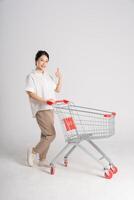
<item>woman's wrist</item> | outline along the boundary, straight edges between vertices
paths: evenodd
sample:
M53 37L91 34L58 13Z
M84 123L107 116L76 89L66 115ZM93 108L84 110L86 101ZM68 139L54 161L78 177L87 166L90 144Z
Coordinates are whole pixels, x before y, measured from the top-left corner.
M47 104L47 100L46 99L42 99L42 103L45 104Z
M62 81L62 76L59 76L58 78L58 82Z

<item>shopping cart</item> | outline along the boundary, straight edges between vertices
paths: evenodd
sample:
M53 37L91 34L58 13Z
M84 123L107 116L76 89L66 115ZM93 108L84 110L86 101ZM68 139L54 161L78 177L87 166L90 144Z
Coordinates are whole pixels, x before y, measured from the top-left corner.
M58 116L60 120L63 130L65 138L65 140L67 143L64 148L62 148L60 152L53 158L50 164L50 173L53 174L55 173L55 164L59 156L69 148L69 151L65 154L64 159L64 164L67 168L68 163L68 159L69 155L73 152L76 147L78 147L98 162L103 166L103 169L104 177L108 179L112 178L113 174L117 173L118 169L117 168L104 152L91 140L93 139L97 139L110 137L111 136L115 133L114 122L115 117L116 113L114 112L105 111L86 107L78 106L73 103L66 100L59 100L54 103L48 101L49 106L53 104L54 109ZM83 141L87 141L101 156L99 159L96 157L84 147L81 143ZM108 162L107 166L102 160L104 160Z

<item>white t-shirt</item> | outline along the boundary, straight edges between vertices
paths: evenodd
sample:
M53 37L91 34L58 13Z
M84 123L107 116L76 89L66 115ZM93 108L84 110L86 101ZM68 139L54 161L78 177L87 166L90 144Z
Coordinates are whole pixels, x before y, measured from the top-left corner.
M26 82L25 91L28 91L36 93L39 96L47 100L48 99L54 99L56 98L55 95L56 84L52 78L47 72L41 73L35 70L34 70L29 74L28 74L26 78ZM37 111L42 110L46 110L53 109L53 107L49 105L41 103L39 101L32 99L34 98L29 97L33 117L35 117Z

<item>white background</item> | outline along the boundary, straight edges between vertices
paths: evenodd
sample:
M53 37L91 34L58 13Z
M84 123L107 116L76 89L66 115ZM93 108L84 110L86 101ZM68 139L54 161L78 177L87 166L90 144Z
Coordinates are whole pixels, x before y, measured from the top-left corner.
M134 48L134 0L128 0L54 0L56 1L48 0L0 0L0 22L1 26L0 31L0 86L1 90L0 95L1 114L0 119L0 139L1 169L0 178L2 190L1 197L2 200L15 199L35 199L39 198L52 199L76 199L86 198L99 199L129 199L133 197L132 184L134 176L133 170L134 162L133 154L134 152L133 144L134 140L134 117L133 113L134 109L134 92L133 88L134 82L134 60L133 56ZM89 159L78 151L71 156L72 168L65 169L61 166L57 166L57 172L55 178L37 168L30 169L25 166L25 157L27 146L36 144L39 139L40 131L35 121L32 117L28 99L24 91L26 75L35 68L34 59L36 52L41 49L47 50L50 55L50 60L48 68L53 75L56 67L60 67L63 74L63 88L61 93L57 98L65 98L71 100L80 105L103 109L117 112L116 123L116 135L109 139L101 141L97 141L105 152L115 161L119 168L119 173L110 182L94 175L91 169L96 167L96 163ZM48 154L48 160L52 158L64 144L63 134L59 131L56 140L54 141Z

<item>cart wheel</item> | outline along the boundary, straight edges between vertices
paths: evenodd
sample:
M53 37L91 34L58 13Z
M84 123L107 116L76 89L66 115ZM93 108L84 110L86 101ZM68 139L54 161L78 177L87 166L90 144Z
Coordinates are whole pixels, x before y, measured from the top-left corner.
M64 166L67 167L68 165L68 160L66 159L64 159Z
M50 170L50 174L53 175L55 174L55 167L53 166L51 166Z
M110 171L112 170L108 170L106 171L105 172L104 177L107 179L111 179L113 175L114 174Z
M110 169L114 175L115 174L118 172L118 168L115 166L111 166Z

